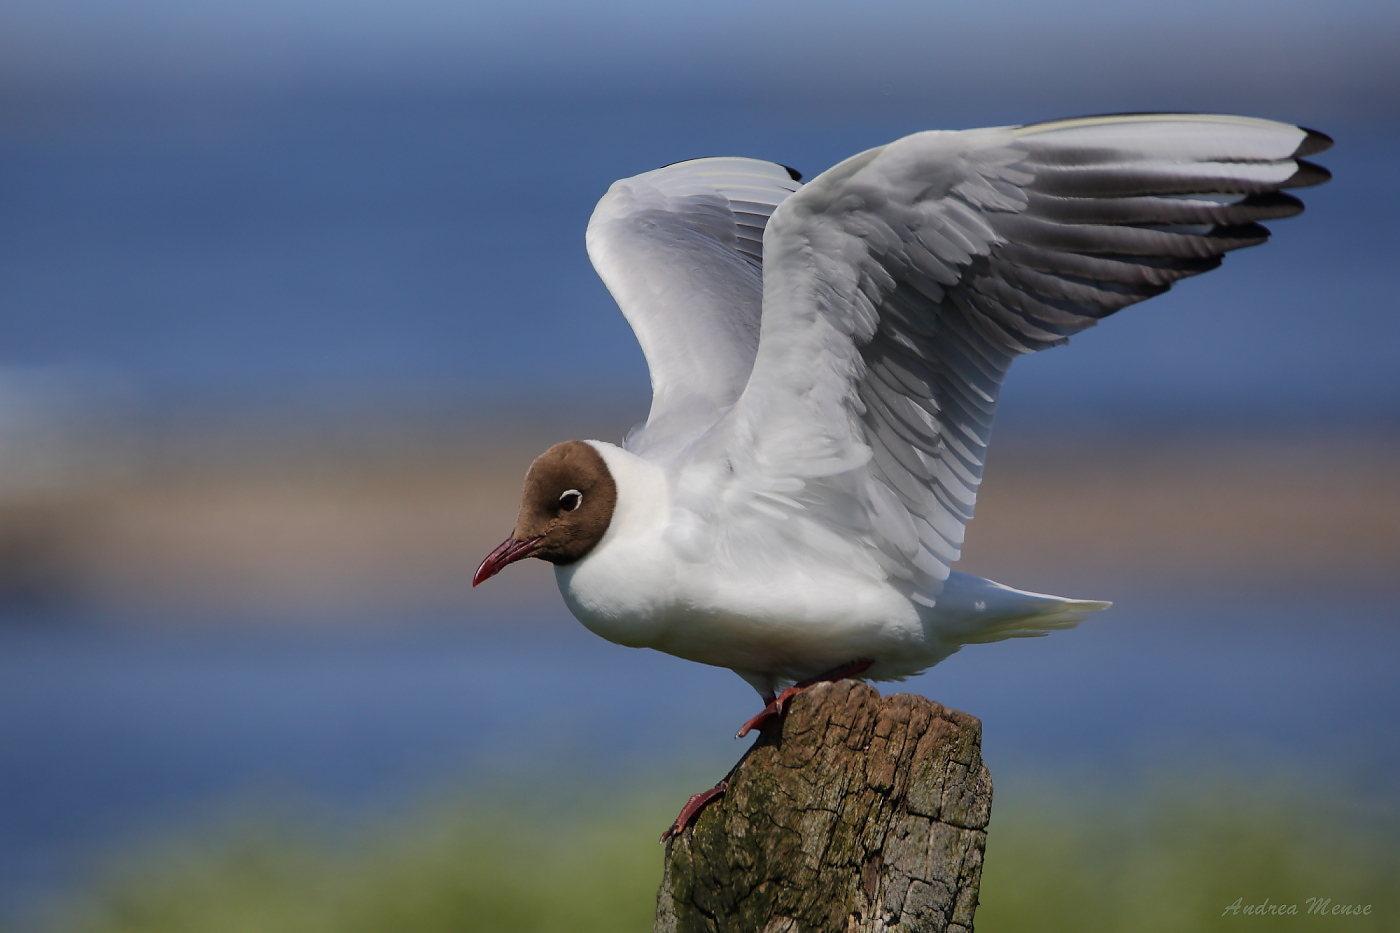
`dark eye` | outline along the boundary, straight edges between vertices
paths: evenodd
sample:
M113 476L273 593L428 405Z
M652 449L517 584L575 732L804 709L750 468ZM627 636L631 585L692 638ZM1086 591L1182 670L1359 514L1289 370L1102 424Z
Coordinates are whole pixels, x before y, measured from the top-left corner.
M582 494L577 490L571 489L562 493L558 500L558 504L561 509L565 511L573 511L577 509L582 501Z

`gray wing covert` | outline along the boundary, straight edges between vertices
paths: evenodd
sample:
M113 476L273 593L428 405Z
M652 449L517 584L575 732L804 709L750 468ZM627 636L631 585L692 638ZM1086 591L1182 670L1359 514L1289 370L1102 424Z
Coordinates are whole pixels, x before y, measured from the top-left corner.
M1331 144L1323 135L1266 120L1166 114L1099 117L990 130L921 133L853 158L813 180L778 211L769 227L763 340L750 383L780 382L806 399L804 416L822 433L819 456L789 458L786 469L818 486L834 483L817 460L849 460L855 447L870 450L863 494L878 517L864 533L908 568L917 586L934 593L960 552L965 525L972 515L1001 382L1015 356L1061 343L1124 307L1165 291L1177 280L1215 268L1228 250L1265 242L1269 234L1258 222L1297 214L1303 205L1282 190L1326 181L1327 172L1300 159ZM800 415L771 401L780 393L755 391L745 417L755 422ZM822 331L803 360L784 359L784 346L802 327ZM831 423L851 424L848 437L833 436ZM892 492L901 508L880 507Z

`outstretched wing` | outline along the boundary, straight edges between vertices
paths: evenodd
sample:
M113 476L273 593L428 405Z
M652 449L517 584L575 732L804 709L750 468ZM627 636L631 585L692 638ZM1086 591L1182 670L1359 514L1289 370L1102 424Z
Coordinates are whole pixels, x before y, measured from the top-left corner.
M586 232L590 259L637 336L649 365L654 398L645 428L629 437L628 448L655 456L665 450L680 448L712 426L732 405L747 384L757 347L762 301L763 234L775 207L801 186L796 172L774 163L744 158L709 158L682 162L614 183L595 209Z
M729 472L727 503L776 510L800 524L867 541L879 572L908 580L913 594L935 595L959 554L965 524L972 516L1000 383L1015 356L1053 345L1128 305L1167 290L1176 280L1214 268L1228 250L1261 243L1269 234L1257 221L1298 214L1303 205L1280 189L1320 183L1330 176L1299 158L1331 145L1323 135L1270 121L1224 116L1150 114L1095 117L1007 128L920 133L853 157L817 177L777 208L766 231L762 332L751 377L715 451Z

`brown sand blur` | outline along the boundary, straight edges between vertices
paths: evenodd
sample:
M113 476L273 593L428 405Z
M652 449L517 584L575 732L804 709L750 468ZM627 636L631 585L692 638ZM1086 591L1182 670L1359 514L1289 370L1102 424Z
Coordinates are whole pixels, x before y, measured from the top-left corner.
M512 527L522 471L547 441L514 437L502 444L483 434L477 443L405 442L348 450L260 451L257 457L155 457L115 476L6 495L0 503L0 587L10 599L67 601L152 620L218 615L278 621L373 618L386 623L426 611L487 617L508 606L563 613L547 566L528 560L473 592L468 581L476 564ZM995 445L960 568L1027 589L1107 599L1130 587L1162 591L1265 588L1287 592L1397 587L1400 575L1400 441L1361 437L1319 443L1189 437L1156 442L1104 436L1046 447L1007 436Z

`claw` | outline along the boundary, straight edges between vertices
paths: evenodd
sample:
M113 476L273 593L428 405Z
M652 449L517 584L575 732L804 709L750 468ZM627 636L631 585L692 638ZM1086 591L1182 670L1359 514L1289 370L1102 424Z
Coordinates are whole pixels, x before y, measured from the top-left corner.
M728 779L721 780L715 787L708 790L691 796L671 826L661 836L659 842L663 844L675 836L680 834L696 817L701 810L711 801L724 793L728 787Z
M794 687L788 687L778 697L771 701L757 714L744 723L736 734L735 739L742 738L755 729L761 729L769 720L781 716L784 711L787 701L799 691Z
M736 738L742 738L755 729L762 728L771 718L782 716L788 702L799 693L819 683L834 682L863 673L875 663L872 659L858 659L811 678L800 682L783 690L775 699L769 701L765 708L745 723L736 734Z

